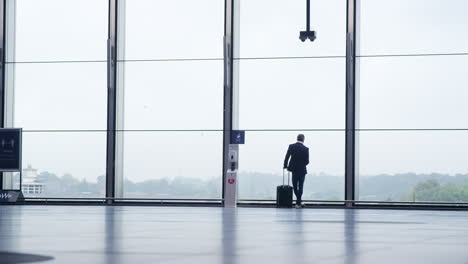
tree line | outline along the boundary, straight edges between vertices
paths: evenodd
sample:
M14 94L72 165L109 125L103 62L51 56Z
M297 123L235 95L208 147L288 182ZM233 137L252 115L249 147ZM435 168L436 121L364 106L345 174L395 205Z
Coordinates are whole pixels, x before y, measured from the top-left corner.
M360 200L399 201L435 201L468 202L468 174L449 175L443 174L423 174L408 173L391 175L385 174L357 178L357 189ZM220 198L222 194L222 184L221 177L214 177L207 179L184 177L153 179L141 181L135 181L128 179L124 179L124 196L130 198L143 198L147 197L164 198ZM103 197L105 193L105 175L97 176L95 183L84 179L80 179L68 174L60 176L49 172L42 172L37 176L37 181L45 184L45 193L35 196L54 197ZM276 200L276 186L282 184L282 175L253 172L241 172L238 177L238 195L240 199L259 199ZM304 188L303 199L314 200L344 200L344 176L321 175L307 175Z

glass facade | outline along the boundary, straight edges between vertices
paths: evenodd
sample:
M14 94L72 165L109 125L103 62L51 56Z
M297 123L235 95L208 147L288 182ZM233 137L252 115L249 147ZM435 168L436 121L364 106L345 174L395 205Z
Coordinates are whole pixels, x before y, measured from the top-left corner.
M283 161L289 144L294 143L297 134L301 133L306 136L305 145L309 147L312 161L309 166L309 174L306 178L304 198L316 198L314 189L307 188L309 182L315 175L330 176L330 178L323 178L323 182L341 182L335 186L341 195L331 194L327 198L338 197L341 201L344 197L344 138L345 90L343 85L345 77L345 60L341 58L334 59L240 60L239 65L239 127L247 133L246 144L240 147L239 195L244 199L274 199L276 195L274 186L281 184L280 178L282 171ZM261 173L270 173L273 177L265 180ZM264 189L267 185L269 190L268 195L255 189ZM242 192L246 185L251 186L248 193ZM337 176L341 179L331 179Z
M346 26L346 1L314 1L313 10L324 10L312 14L311 22L314 28L319 31L320 37L313 43L299 41L299 31L305 30L305 1L295 1L285 5L284 1L242 0L239 3L238 53L234 55L237 65L237 80L239 117L239 129L246 131L246 144L240 147L239 195L240 199L276 199L276 186L282 184L282 167L288 145L295 142L297 134L301 133L305 135L305 145L310 148L311 163L308 167L309 174L306 178L303 199L311 200L344 200L344 161L345 155L344 134L345 126ZM330 12L334 12L337 16L329 16Z
M312 0L311 27L318 32L315 42L299 41L299 32L306 28L306 1L252 0L216 1L212 0L79 0L5 0L4 65L4 127L23 127L23 189L26 197L104 198L106 194L106 176L115 179L117 198L166 199L223 199L223 159L227 144L225 140L231 129L246 130L246 144L240 146L238 191L240 200L276 200L276 186L282 184L282 164L288 145L294 143L298 133L305 134L305 143L310 149L310 162L303 200L343 201L350 198L346 187L355 184L354 200L385 202L468 202L468 168L466 161L468 145L467 96L468 38L465 33L468 19L464 12L468 7L465 0L359 0ZM17 173L3 173L3 188L14 188L19 182ZM356 25L351 25L349 4L356 2ZM233 123L226 126L227 112L232 108ZM115 60L109 42L114 38L117 50ZM355 145L345 138L355 132ZM349 100L351 90L356 92L356 100ZM110 83L116 81L116 99ZM116 75L109 74L115 61ZM117 142L108 142L114 132ZM351 73L352 63L356 65L356 74ZM353 161L347 146L356 155ZM232 14L224 3L232 4ZM108 126L116 122L116 132ZM351 122L356 129L346 129ZM108 102L116 101L116 109ZM350 84L350 75L357 81Z
M5 127L23 127L23 184L25 197L105 197L105 159L106 155L107 91L106 39L108 23L108 0L65 1L59 0L13 0L6 1L7 37L5 89L7 94L5 113Z
M311 20L312 30L317 30L319 38L311 45L299 41L299 31L305 30L306 24L306 8L305 1L291 1L287 3L281 0L238 0L239 27L238 36L240 40L239 49L239 53L235 58L280 58L291 57L295 58L323 56L344 56L346 47L345 43L346 27L346 1L338 0L315 0L312 6L312 11Z
M224 21L224 1L202 0L176 0L172 1L150 0L122 0L125 11L125 26L119 30L124 30L125 38L125 60L198 59L223 59L223 48L222 48Z
M120 129L122 164L123 173L119 180L123 182L121 197L128 198L209 199L221 199L222 195L223 75L223 52L224 6L223 1L192 1L188 0L164 1L145 0L141 1L128 0L124 2L125 14L125 24L119 28L121 45L119 66L124 80L120 84L123 119Z
M358 19L360 22L358 28L360 33L358 55L366 56L373 55L418 55L467 53L468 38L464 32L468 22L468 18L465 14L468 4L465 0L414 0L410 1L400 0L360 0Z
M239 183L238 190L240 199L252 199L256 200L261 199L272 200L276 200L276 186L281 185L283 181L282 176L282 168L285 155L289 144L295 142L295 136L299 133L305 134L305 145L309 147L310 155L310 164L308 167L308 174L304 183L304 188L303 199L308 200L344 200L344 131L272 131L249 131L246 140L246 144L240 148L240 156L239 165L241 169L239 175ZM287 173L285 176L285 183L287 180Z
M359 109L357 127L359 131L357 138L358 146L358 194L356 198L361 200L435 202L468 202L468 168L465 161L466 151L468 144L466 131L468 124L466 117L468 109L464 102L468 95L467 85L468 81L465 69L468 63L467 48L468 37L462 33L468 25L468 19L463 12L468 6L468 2L459 0L447 1L434 0L426 1L374 1L362 0L360 8L359 28L358 71Z
M106 43L108 16L108 0L82 0L78 1L70 0L8 0L10 20L14 21L14 44L15 56L8 59L9 62L35 62L106 61Z

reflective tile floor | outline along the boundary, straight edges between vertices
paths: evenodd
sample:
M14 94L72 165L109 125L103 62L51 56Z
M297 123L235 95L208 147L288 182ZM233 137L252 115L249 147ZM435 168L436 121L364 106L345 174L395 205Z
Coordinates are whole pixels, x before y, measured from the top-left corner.
M442 211L418 211L362 210L242 208L236 209L186 207L175 207L35 206L0 206L0 263L63 263L130 263L134 264L151 263L168 263L172 264L189 263L204 264L219 263L266 264L287 263L342 264L367 263L371 264L394 263L419 263L468 264L468 212Z

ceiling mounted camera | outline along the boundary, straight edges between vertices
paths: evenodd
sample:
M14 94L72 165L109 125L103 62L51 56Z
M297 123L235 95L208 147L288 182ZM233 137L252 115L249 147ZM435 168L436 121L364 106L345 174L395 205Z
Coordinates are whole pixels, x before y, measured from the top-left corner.
M300 31L300 35L299 37L302 42L304 42L308 39L313 42L316 38L316 32L310 30L310 0L306 0L307 4L306 17L306 31Z

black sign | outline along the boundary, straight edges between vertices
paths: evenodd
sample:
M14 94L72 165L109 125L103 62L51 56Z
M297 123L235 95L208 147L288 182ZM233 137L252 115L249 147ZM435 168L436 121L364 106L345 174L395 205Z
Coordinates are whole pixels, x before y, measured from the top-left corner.
M21 138L22 131L21 129L1 128L0 131L0 171L21 171L22 141L21 143L22 136Z
M19 191L4 191L0 190L0 203L5 202L16 202L23 199L23 196L21 192Z
M239 130L232 130L231 135L230 145L231 144L245 144L245 131Z

